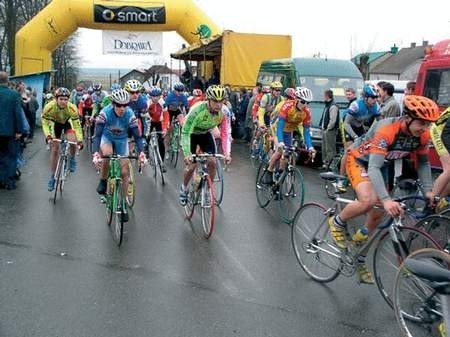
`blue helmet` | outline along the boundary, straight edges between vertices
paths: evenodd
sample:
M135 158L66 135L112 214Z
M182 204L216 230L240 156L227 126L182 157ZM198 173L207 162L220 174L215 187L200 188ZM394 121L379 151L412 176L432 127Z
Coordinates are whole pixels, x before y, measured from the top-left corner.
M365 84L363 88L363 96L367 98L369 97L374 98L378 98L378 93L374 86L370 84Z
M162 90L158 87L155 86L151 87L149 92L150 96L157 97L155 96L160 96L162 94Z
M93 83L92 89L93 87L94 91L100 91L102 87L102 84L100 83L95 83L94 85Z
M111 86L110 90L113 91L119 89L121 89L121 85L117 83L113 83Z
M173 89L179 91L184 91L185 89L185 87L183 83L179 82L178 82L173 85Z

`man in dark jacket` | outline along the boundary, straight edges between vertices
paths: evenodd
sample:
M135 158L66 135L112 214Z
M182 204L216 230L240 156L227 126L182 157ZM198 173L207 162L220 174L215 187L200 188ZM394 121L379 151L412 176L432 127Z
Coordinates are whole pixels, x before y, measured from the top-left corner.
M324 97L325 107L320 121L320 125L322 130L322 160L324 168L328 166L333 159L336 153L336 134L339 124L339 110L338 106L334 103L333 94L333 90L325 90Z
M17 148L17 141L23 133L27 133L29 128L26 121L22 108L22 99L20 95L17 91L8 88L8 76L6 72L0 71L0 186L10 189L16 189L15 176L18 153Z

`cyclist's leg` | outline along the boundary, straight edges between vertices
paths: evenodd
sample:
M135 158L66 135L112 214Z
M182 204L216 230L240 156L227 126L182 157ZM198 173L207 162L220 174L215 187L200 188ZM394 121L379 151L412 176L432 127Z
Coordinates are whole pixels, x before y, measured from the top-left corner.
M107 159L103 159L101 164L100 175L100 180L97 189L97 193L100 194L104 194L106 193L107 185L107 180L109 164L109 160ZM113 154L113 146L111 141L109 140L104 136L103 135L101 140L100 147L100 152L102 156L109 156Z
M158 145L161 158L164 162L165 154L165 148L164 141L163 137L161 133L158 133ZM162 132L162 123L160 122L153 122L151 127L151 131L155 130L158 132Z

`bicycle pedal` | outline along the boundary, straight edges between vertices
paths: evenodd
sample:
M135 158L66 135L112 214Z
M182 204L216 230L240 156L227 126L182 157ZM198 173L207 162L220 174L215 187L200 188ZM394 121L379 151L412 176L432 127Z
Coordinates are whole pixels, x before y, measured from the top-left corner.
M100 202L104 204L106 204L107 200L108 199L104 196L101 196L100 198Z

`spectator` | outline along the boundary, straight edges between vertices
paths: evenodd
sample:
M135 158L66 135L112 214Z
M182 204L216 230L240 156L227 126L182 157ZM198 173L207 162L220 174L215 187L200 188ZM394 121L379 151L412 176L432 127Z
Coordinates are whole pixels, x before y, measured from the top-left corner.
M380 112L383 118L395 117L399 117L401 114L401 109L399 104L393 96L394 92L394 87L391 83L382 81L377 83L380 100Z
M322 130L322 161L325 167L329 165L336 153L336 133L338 128L339 122L339 107L335 104L334 99L333 90L324 90L324 97L325 107L321 118L319 124Z
M11 190L16 188L15 176L16 172L18 156L18 141L22 135L27 133L29 127L26 122L21 104L22 100L20 94L16 91L8 88L8 76L6 72L0 71L0 153L0 185L6 189Z
M409 81L408 83L407 81L406 87L404 93L406 95L410 95L414 94L416 83L415 81Z
M245 141L250 142L252 137L253 123L253 116L252 114L253 110L253 106L258 95L259 95L261 91L261 87L262 86L258 85L252 89L251 96L249 96L249 101L247 106L246 115L245 126L246 132Z
M351 103L357 99L355 89L353 88L348 88L345 90L345 94L347 101L348 99L348 104L347 108L349 107Z

